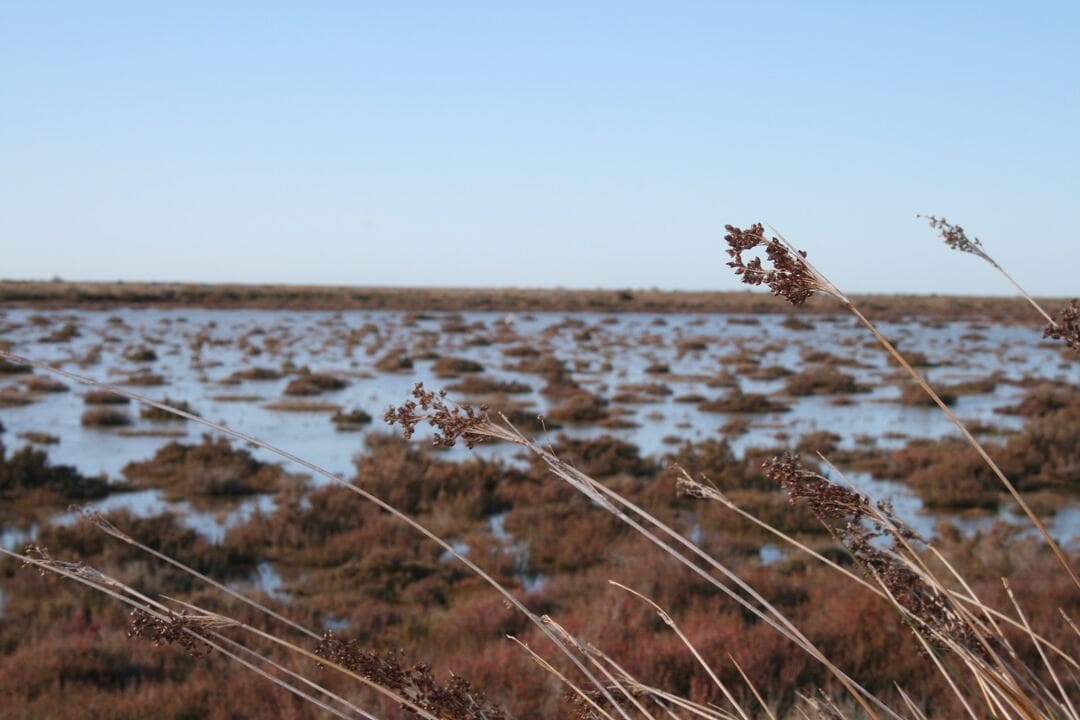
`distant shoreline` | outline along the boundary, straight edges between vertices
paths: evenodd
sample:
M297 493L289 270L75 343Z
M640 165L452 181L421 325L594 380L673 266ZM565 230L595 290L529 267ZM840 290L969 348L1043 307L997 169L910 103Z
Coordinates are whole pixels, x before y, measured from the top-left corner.
M666 291L646 289L605 290L494 288L421 288L116 282L0 281L0 309L17 308L63 309L72 308L104 310L125 307L308 310L356 310L549 312L738 313L839 313L838 304L826 297L815 298L798 309L768 294L757 292ZM1041 324L1028 305L1018 298L927 295L855 295L851 297L864 311L883 319L909 316L944 320L959 319ZM1055 309L1065 303L1063 299L1046 299L1046 307Z

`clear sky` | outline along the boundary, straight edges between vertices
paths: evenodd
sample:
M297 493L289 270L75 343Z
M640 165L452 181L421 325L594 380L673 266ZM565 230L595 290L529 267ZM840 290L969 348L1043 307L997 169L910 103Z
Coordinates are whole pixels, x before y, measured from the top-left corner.
M4 0L0 3L0 277L411 285L736 288L723 251L723 224L775 224L845 291L1008 293L1004 282L978 260L946 250L914 214L938 212L967 227L1031 292L1060 295L1080 293L1080 3L910 2L429 2L71 2Z

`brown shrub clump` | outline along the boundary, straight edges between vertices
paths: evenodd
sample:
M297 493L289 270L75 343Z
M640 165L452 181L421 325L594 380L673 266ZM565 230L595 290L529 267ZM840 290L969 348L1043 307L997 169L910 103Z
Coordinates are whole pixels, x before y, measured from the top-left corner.
M904 383L900 388L900 394L896 400L902 405L917 407L937 407L932 398L918 385L910 383ZM936 391L938 395L945 404L949 406L955 405L957 398L957 394L946 387L937 387Z
M189 445L173 442L161 447L150 460L128 463L121 472L137 486L163 488L169 496L210 495L236 495L277 491L288 477L279 466L258 461L246 450L233 447L227 439L204 435L201 444Z
M636 445L608 435L586 439L573 439L560 434L554 446L556 454L590 476L605 477L616 475L647 476L655 474L660 468L653 459L643 459ZM537 459L533 457L534 470L542 475L545 466Z
M309 396L318 395L324 392L343 389L348 386L347 382L330 374L308 372L298 376L289 382L284 390L284 395L299 396Z
M143 405L140 409L140 418L146 420L157 422L185 422L187 418L157 407L149 405ZM194 415L199 415L187 401L175 401L167 397L161 401L161 403Z
M704 412L723 413L762 413L785 412L789 410L788 406L765 395L754 393L744 393L735 388L729 395L699 405L698 409Z
M480 373L484 371L484 367L479 363L468 359L447 357L440 357L433 363L432 370L437 377L444 378L455 377L461 374L468 373Z
M4 358L0 358L0 375L29 374L33 372L33 368L29 366L14 363Z
M527 384L515 381L502 381L494 378L472 375L468 375L457 382L447 386L446 390L467 395L506 394L520 394L532 392L532 388Z
M413 362L406 352L403 348L396 348L388 351L375 362L375 368L382 372L393 373L404 372L413 369Z
M0 443L0 496L9 501L28 491L43 491L57 495L66 500L81 500L102 497L108 494L108 482L102 478L84 476L71 466L50 464L47 453L27 445L8 456L4 447Z
M1019 403L998 408L997 412L1005 414L1018 415L1029 417L1038 417L1057 412L1066 408L1080 404L1080 391L1072 387L1041 383L1029 388Z
M271 381L280 379L283 375L280 371L272 368L256 366L235 371L221 381L223 384L230 385L237 384L243 381Z
M101 390L89 390L83 395L84 403L88 405L125 405L130 402L128 398L109 391Z
M579 390L568 396L560 403L550 408L546 416L558 422L575 423L581 423L596 422L608 417L607 400L583 390Z
M123 352L123 357L130 362L155 362L158 358L156 352L151 348L144 345L136 345L125 348Z
M870 388L856 382L854 376L840 371L831 366L821 366L802 371L788 377L785 382L785 391L789 394L795 396L824 395L843 393L859 393L868 392Z
M341 411L337 412L331 417L331 421L334 425L336 430L340 432L358 431L364 426L371 423L373 419L371 415L360 409L354 409L347 412Z
M87 410L82 414L80 422L83 427L97 428L118 427L128 426L132 424L132 420L129 414L124 411L115 409L108 407L96 407Z
M51 377L39 376L32 376L23 381L22 385L28 392L43 393L54 393L67 392L70 388L65 384Z
M160 386L165 384L165 379L162 375L145 371L141 371L130 375L123 381L123 384L135 386L141 386L145 387Z

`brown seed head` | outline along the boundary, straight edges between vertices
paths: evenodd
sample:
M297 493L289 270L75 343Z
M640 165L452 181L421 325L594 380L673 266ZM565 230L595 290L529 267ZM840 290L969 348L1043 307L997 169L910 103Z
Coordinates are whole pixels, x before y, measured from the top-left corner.
M428 664L418 663L406 667L402 651L379 653L364 649L354 640L345 642L328 631L315 650L316 654L407 698L423 709L448 720L506 720L509 716L500 708L488 703L483 693L471 687L470 683L461 677L453 676L445 684L439 684Z
M804 260L805 253L792 251L776 237L766 240L763 224L757 223L746 230L730 225L725 225L728 248L727 252L732 259L728 264L745 284L754 286L767 285L774 295L782 296L795 305L801 305L814 293L824 289ZM760 247L764 248L766 257L772 268L766 270L760 257L755 257L745 262L743 258L743 253Z
M190 616L171 613L164 619L135 608L131 613L131 619L127 635L131 638L141 638L148 639L157 647L177 643L186 650L189 655L196 657L208 654L211 650L210 646L197 640L196 635L200 634L201 626Z
M470 449L490 437L483 430L491 425L486 413L487 405L476 408L466 404L447 405L445 390L438 393L425 390L422 383L417 383L412 392L413 399L398 407L390 406L384 415L384 419L388 424L401 426L405 439L411 438L417 425L424 422L437 430L433 439L436 446L452 447L460 438Z
M907 541L920 540L917 534L896 517L891 505L883 502L872 505L864 495L832 482L820 475L804 468L796 456L785 454L766 461L763 466L765 474L786 489L792 502L801 499L806 501L811 511L906 609L923 620L937 635L930 640L941 646L945 637L963 643L977 652L983 651L971 629L955 610L948 598L918 575L899 559L894 545L900 539ZM893 551L884 549L885 541L894 540Z
M926 219L930 227L938 231L947 246L956 250L976 255L989 261L990 259L982 249L980 239L972 238L967 235L963 227L950 223L943 217L917 215L917 217Z
M1044 330L1043 336L1063 341L1068 346L1080 353L1080 300L1074 299L1061 310L1054 319L1054 323L1048 324Z

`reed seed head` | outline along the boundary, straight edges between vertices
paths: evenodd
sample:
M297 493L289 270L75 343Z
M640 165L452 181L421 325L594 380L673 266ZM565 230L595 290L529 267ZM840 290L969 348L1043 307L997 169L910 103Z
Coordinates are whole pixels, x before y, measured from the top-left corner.
M794 305L802 305L813 293L826 290L817 276L804 260L805 252L794 252L777 238L766 239L763 224L755 223L747 231L731 225L724 225L727 232L725 239L728 245L727 253L732 259L727 265L732 267L743 283L752 286L767 285L774 295L782 296ZM760 247L765 249L765 257L771 265L771 269L765 268L761 257L755 257L746 262L743 257L744 253Z
M1080 300L1073 299L1069 304L1062 308L1054 319L1054 323L1049 324L1044 328L1043 337L1051 338L1063 341L1069 347L1080 353Z
M165 619L138 609L133 609L131 613L131 618L127 634L129 638L141 638L148 639L157 647L175 643L180 645L190 656L197 657L208 655L212 647L196 639L203 629L203 625L196 616L169 612Z
M930 227L938 231L947 246L955 250L975 255L993 263L981 247L981 241L976 237L969 237L963 227L950 223L943 217L917 215L918 218L926 219Z
M426 423L435 429L434 446L453 447L459 439L470 449L490 437L485 431L491 424L486 412L488 407L484 405L474 408L468 404L450 405L445 401L446 391L434 392L425 390L423 384L418 382L411 393L413 398L399 406L390 406L383 417L388 424L400 426L405 439L411 438L419 424Z
M786 454L769 459L763 464L764 474L787 490L791 501L805 500L811 511L896 600L905 609L922 620L932 632L929 641L942 647L947 639L961 643L978 654L984 651L971 628L957 612L948 597L938 588L930 584L901 559L901 553L896 550L897 541L921 540L917 533L897 518L891 505L883 502L872 505L867 497L804 468L797 456ZM881 540L893 540L893 550L884 549Z
M315 649L316 654L410 700L423 709L448 720L506 720L510 718L503 709L488 703L483 693L473 688L467 680L453 674L445 684L440 684L427 664L417 663L410 666L405 665L402 651L379 653L364 649L355 641L343 641L328 631Z

